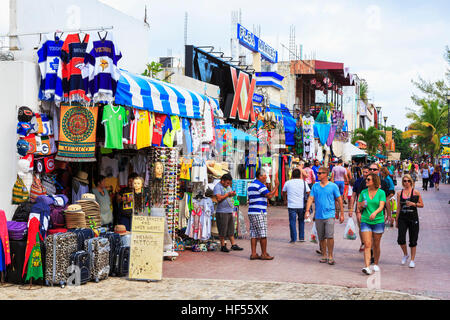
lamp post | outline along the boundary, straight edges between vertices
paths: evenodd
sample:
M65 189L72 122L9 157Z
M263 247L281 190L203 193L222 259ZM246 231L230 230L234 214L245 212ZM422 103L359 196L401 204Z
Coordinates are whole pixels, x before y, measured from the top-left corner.
M376 109L377 115L377 119L376 128L379 129L379 124L380 120L379 119L381 108L381 106L377 106Z

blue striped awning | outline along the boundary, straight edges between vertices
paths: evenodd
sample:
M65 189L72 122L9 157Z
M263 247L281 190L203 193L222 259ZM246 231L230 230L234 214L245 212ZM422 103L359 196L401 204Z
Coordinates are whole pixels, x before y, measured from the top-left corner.
M121 69L121 76L118 83L115 98L115 104L122 105L146 110L153 112L170 115L177 115L181 117L198 119L202 118L202 112L204 103L214 102L214 100L196 92L188 90L178 86L140 75L134 74Z

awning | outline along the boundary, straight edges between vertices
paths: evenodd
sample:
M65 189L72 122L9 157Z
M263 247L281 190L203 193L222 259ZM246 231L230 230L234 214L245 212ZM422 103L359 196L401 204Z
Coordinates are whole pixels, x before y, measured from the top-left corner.
M118 83L115 99L116 104L147 110L153 112L170 115L177 115L181 117L198 119L202 118L201 110L204 104L214 100L196 92L188 90L178 86L140 75L134 74L121 69L121 76Z
M229 124L224 124L226 125L219 125L214 128L219 129L224 129L230 132L231 132L233 140L245 141L258 142L259 140L255 137L241 130L237 129L233 127Z

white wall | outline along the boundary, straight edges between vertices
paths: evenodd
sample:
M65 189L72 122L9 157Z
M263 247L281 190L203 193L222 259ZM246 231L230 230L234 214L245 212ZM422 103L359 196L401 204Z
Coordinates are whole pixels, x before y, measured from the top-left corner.
M205 94L205 88L206 90L206 95L215 99L219 99L220 95L219 88L218 86L203 82L193 78L185 76L181 74L175 74L170 77L170 83L171 83L189 90L194 91L201 94Z
M0 194L0 209L5 211L7 219L11 220L15 207L11 203L13 185L14 185L17 173L16 166L19 158L17 154L16 144L17 140L16 130L17 126L17 108L21 106L29 106L34 112L38 112L38 85L39 75L37 65L33 63L24 61L0 61L0 96L2 97L1 130L0 148L2 155L0 158Z
M29 0L15 0L17 9L15 18L17 26L17 33L31 33L36 32L49 31L90 28L113 26L113 32L115 41L122 52L122 58L119 62L119 67L135 73L142 73L145 69L145 64L149 62L150 38L150 30L143 22L121 12L95 0L47 0L43 1ZM19 45L22 50L29 51L38 46L39 42L39 36L23 36L19 38ZM92 36L97 35L97 31L87 32ZM37 59L34 53L33 57ZM13 16L10 20L14 20Z
M349 131L353 131L357 128L358 122L356 111L356 87L354 86L344 86L343 89L343 109L345 120L349 121L348 122L348 129Z

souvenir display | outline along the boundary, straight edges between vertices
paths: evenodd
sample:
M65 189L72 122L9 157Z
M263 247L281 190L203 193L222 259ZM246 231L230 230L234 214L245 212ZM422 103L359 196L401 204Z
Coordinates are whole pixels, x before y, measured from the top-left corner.
M57 75L61 56L61 49L64 42L61 38L62 34L58 36L56 32L54 35L44 35L37 51L39 68L40 68L41 77L39 93L39 99L44 100L54 100L57 79Z

